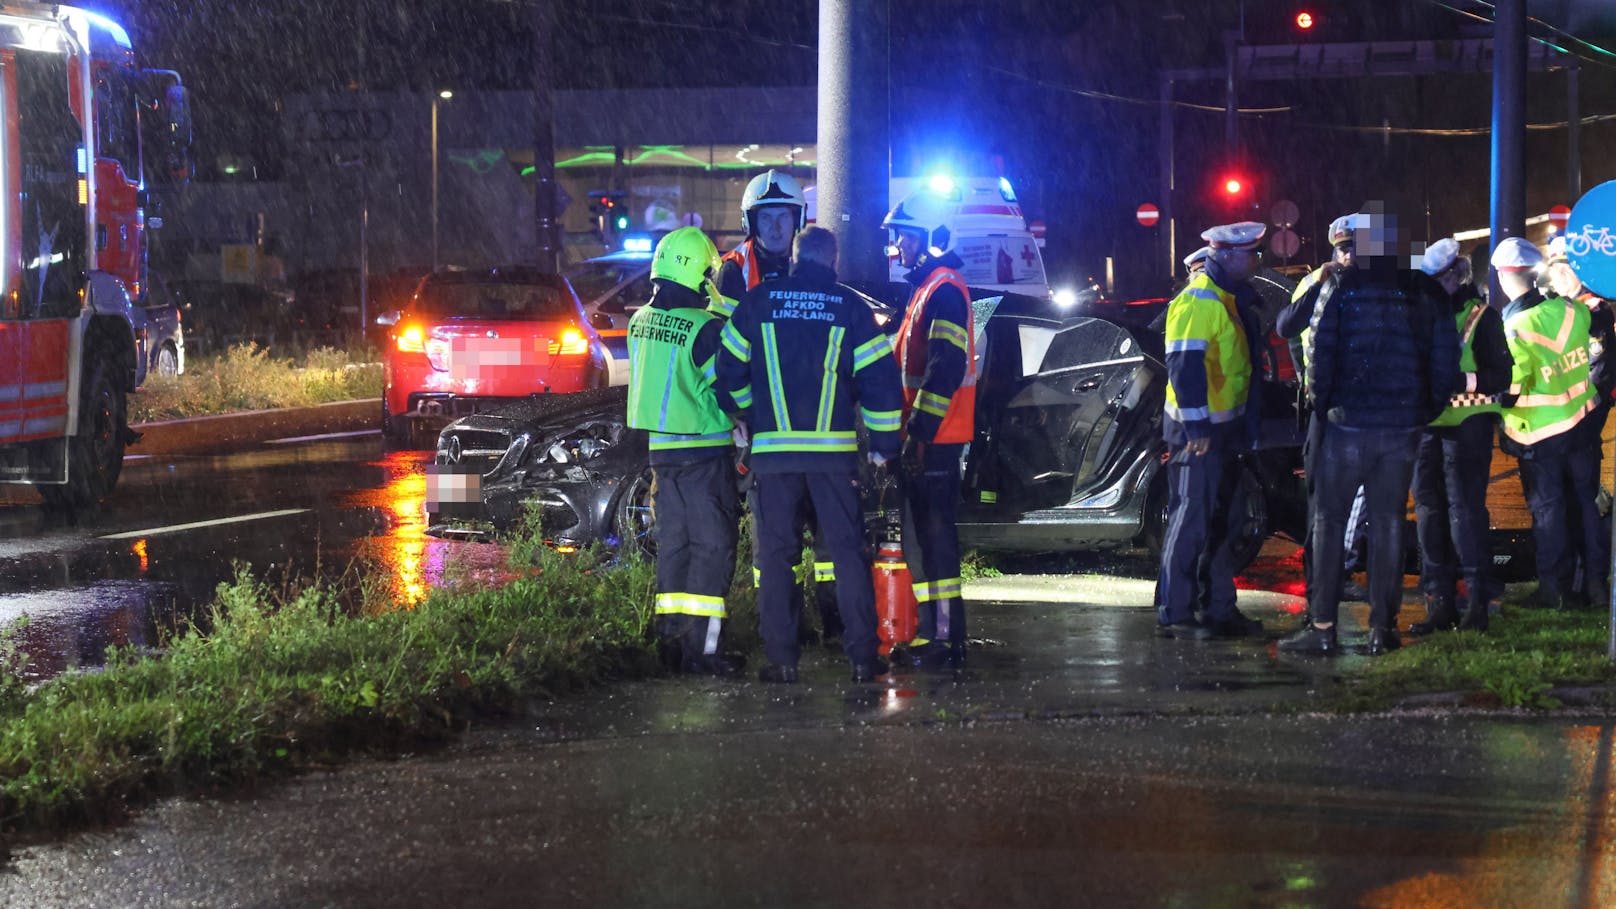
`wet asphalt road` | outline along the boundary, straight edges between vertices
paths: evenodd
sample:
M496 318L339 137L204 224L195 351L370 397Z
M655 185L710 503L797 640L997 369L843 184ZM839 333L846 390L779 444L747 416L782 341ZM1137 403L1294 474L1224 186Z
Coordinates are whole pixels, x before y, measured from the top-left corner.
M20 636L35 677L50 676L67 668L100 664L108 644L158 645L161 629L196 613L211 601L216 584L231 577L233 562L245 562L270 581L341 572L350 566L385 566L399 594L417 596L454 554L479 548L423 536L424 467L428 452L384 452L378 432L315 441L271 442L246 452L215 457L128 458L117 491L100 510L71 519L43 510L33 490L0 486L0 624L26 614L29 623Z
M896 675L877 685L851 686L837 654L812 652L799 687L677 678L618 684L543 706L508 727L473 731L442 751L313 774L221 800L167 799L123 827L18 849L0 875L0 906L868 905L886 903L1148 906L1599 906L1616 904L1609 780L1615 721L1600 717L1531 718L1411 713L1346 719L1307 712L1361 655L1325 661L1280 657L1271 641L1300 622L1294 547L1273 543L1249 576L1243 607L1269 624L1265 640L1199 645L1154 639L1147 564L1108 556L1064 562L1084 574L974 585L972 667L960 676ZM278 446L232 457L129 464L122 492L104 513L64 527L30 504L0 506L0 610L32 613L28 643L68 664L92 662L104 639L147 643L163 611L205 601L234 558L305 573L370 552L397 569L397 590L409 596L467 546L420 537L421 454L383 454L375 436ZM105 536L244 515L252 520L109 540ZM1344 612L1344 643L1360 644L1366 606Z

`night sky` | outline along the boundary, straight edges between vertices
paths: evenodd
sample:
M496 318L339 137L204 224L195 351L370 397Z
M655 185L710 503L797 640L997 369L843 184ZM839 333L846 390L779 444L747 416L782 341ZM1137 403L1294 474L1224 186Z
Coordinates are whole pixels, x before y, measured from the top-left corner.
M1158 199L1159 71L1223 65L1223 30L1242 27L1248 44L1487 37L1489 8L1476 0L1374 0L1308 3L1301 0L1075 0L891 0L894 171L926 167L937 155L980 161L1000 156L1030 215L1049 222L1049 270L1061 279L1097 271L1105 255L1117 255L1124 276L1149 269L1156 233L1134 224L1134 208ZM106 6L129 25L144 65L178 68L193 91L201 176L221 153L251 154L260 178L275 179L286 153L277 114L279 99L296 92L359 89L520 90L531 86L532 10L504 0L222 2L218 0L120 0ZM1174 114L1179 214L1193 224L1260 215L1282 197L1302 206L1305 240L1331 218L1372 198L1390 199L1419 237L1486 225L1489 138L1387 134L1372 127L1461 129L1487 126L1490 118L1490 76L1252 83L1241 89L1241 107L1284 109L1241 117L1242 158L1232 162L1225 150L1223 114L1179 108ZM813 84L818 5L810 0L692 4L654 0L557 3L556 56L559 88ZM1587 0L1547 0L1529 7L1545 24L1532 29L1586 55L1581 74L1582 114L1616 113L1616 57L1569 42L1550 26L1616 49L1616 4ZM1565 130L1529 133L1528 211L1565 201ZM1583 128L1583 187L1616 177L1616 121ZM1529 122L1565 119L1565 77L1553 72L1529 79ZM1214 184L1231 170L1245 175L1254 188L1244 209L1225 205ZM1221 82L1181 86L1177 99L1221 106ZM1309 33L1296 30L1292 18L1305 8L1319 23Z

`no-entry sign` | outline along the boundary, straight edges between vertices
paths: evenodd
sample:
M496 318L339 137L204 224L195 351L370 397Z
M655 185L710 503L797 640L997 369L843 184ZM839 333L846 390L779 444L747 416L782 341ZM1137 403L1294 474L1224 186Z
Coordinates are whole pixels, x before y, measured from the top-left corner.
M1160 213L1157 207L1148 203L1140 205L1136 211L1136 218L1140 224L1147 227L1156 225L1160 217Z

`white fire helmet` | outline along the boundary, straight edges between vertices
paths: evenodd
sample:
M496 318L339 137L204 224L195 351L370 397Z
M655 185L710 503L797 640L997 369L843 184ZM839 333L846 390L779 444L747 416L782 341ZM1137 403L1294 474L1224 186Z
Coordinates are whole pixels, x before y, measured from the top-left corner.
M801 230L807 224L807 209L806 198L800 183L791 175L772 169L753 178L748 184L743 194L741 203L743 232L750 237L753 232L751 216L754 209L768 205L786 205L795 207L797 214L797 230Z
M913 231L921 235L926 253L939 257L950 249L954 240L950 224L958 206L957 202L934 190L920 189L906 196L884 218L882 226L890 232L894 244L899 230Z

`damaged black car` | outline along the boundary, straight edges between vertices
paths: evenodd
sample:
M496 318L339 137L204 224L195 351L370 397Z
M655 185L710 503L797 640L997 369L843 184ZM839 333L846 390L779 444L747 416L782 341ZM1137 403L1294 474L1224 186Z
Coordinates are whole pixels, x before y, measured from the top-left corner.
M1165 534L1166 492L1161 424L1166 378L1161 332L1152 325L1166 306L1166 299L1119 302L1090 299L1066 311L1047 300L988 292L973 296L979 367L976 438L965 451L959 525L962 545L987 551L1055 552L1137 545L1157 551ZM626 427L626 389L618 387L573 394L540 396L453 422L440 433L428 499L435 511L429 533L486 537L510 529L528 514L536 514L545 538L562 547L606 546L650 553L656 549L646 433ZM1271 337L1269 373L1281 381L1266 383L1264 443L1242 459L1242 529L1235 547L1238 565L1250 563L1270 533L1301 539L1306 513L1293 371L1284 344ZM1290 282L1271 273L1257 281L1268 326L1289 297ZM866 510L877 518L881 502L869 501Z

